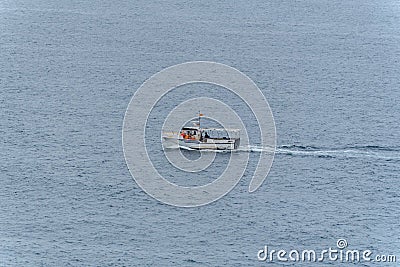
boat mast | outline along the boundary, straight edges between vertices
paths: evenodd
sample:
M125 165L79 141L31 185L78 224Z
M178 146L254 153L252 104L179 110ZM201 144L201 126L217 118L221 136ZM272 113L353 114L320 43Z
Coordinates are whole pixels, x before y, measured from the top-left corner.
M200 129L200 121L201 115L200 117L201 114L199 109L198 117L199 127L199 131Z

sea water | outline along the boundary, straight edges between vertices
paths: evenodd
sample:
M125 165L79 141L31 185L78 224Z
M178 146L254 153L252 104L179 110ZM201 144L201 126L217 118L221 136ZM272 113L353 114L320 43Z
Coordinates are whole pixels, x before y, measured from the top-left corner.
M400 115L400 3L394 0L314 1L44 1L1 1L0 9L0 266L233 266L276 265L310 266L308 262L260 262L256 254L266 246L271 250L310 250L337 249L337 239L346 239L349 249L370 250L375 254L395 254L400 259L399 219ZM259 155L265 148L256 141L236 153L250 153L249 168L237 186L220 200L198 208L178 208L163 204L146 194L133 180L125 163L121 141L122 124L126 107L137 88L152 75L168 66L195 60L216 61L239 69L255 82L269 101L276 123L277 145L274 163L266 180L256 192L250 194L247 189ZM175 174L170 181L186 185L207 184L221 171L217 166L202 175ZM189 95L179 91L154 108L154 131L158 131L157 114L164 114ZM158 138L148 140L156 168L166 168ZM239 107L251 133L257 129L250 113ZM217 153L222 167L229 158L229 153ZM314 266L341 264L326 258ZM213 94L234 105L235 100L228 95ZM202 95L212 91L203 88ZM366 267L375 263L361 262Z

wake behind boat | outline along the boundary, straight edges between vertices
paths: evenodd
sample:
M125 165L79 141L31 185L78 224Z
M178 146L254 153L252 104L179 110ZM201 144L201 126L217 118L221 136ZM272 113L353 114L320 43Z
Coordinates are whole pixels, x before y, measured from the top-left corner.
M202 128L200 124L200 120L203 114L199 113L198 120L199 121L193 122L193 126L186 126L182 128L179 132L163 132L162 138L165 147L172 147L177 145L181 148L189 149L204 150L235 150L239 148L240 142L240 129L208 128Z

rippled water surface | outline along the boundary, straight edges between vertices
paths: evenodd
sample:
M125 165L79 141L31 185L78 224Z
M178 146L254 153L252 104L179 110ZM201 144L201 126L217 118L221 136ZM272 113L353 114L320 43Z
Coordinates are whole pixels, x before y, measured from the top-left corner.
M0 266L247 266L275 264L257 261L257 252L266 245L275 250L336 248L336 239L345 238L350 248L362 250L369 249L376 254L396 254L400 261L400 192L399 170L400 166L400 3L394 0L380 1L185 1L175 2L153 1L5 1L0 2ZM133 180L126 166L122 150L121 135L124 112L135 90L150 76L168 66L192 60L210 60L233 66L248 75L260 88L268 100L275 118L277 133L277 149L273 166L264 184L254 193L248 193L248 186L257 161L251 161L245 175L230 193L216 202L199 208L185 209L164 205L144 193ZM170 179L178 183L207 184L219 168L198 176L176 175ZM153 114L156 118L190 95L178 91L156 107ZM166 169L156 137L149 145L155 153L155 166ZM249 153L252 160L264 149L256 142L250 146L241 148L238 153ZM250 131L257 129L253 119L244 108L237 107ZM236 106L235 98L219 93L220 98ZM313 265L341 265L337 262L325 261ZM282 265L308 266L313 264L290 262ZM223 163L229 153L221 153L217 159ZM362 262L364 266L378 265Z

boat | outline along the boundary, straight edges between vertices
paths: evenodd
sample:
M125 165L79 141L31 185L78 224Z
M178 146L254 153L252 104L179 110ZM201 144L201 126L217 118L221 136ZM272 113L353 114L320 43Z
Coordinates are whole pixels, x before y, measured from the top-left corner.
M163 138L164 147L172 147L178 145L179 148L195 150L234 150L238 149L240 142L240 129L211 128L201 128L201 117L204 115L199 112L198 119L197 121L192 121L193 126L186 126L182 128L179 132L163 132L162 138Z

